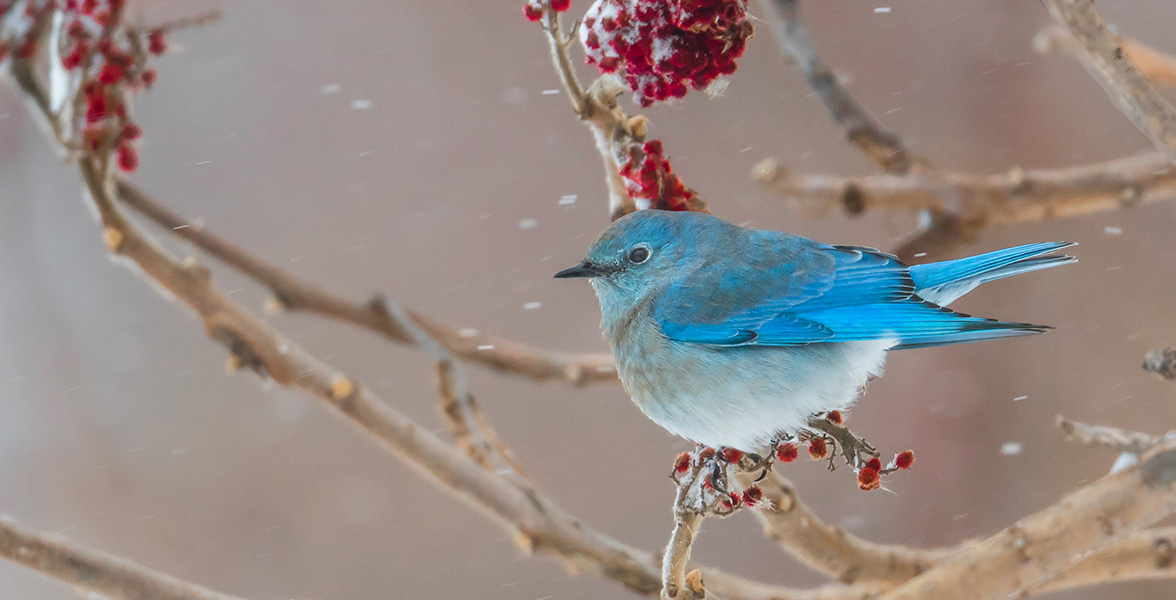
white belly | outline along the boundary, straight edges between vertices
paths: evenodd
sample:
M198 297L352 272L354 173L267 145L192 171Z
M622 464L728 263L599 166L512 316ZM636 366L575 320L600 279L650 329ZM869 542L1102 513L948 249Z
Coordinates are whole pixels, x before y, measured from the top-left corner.
M763 452L780 433L794 434L804 428L810 416L824 411L846 409L857 399L871 375L880 375L887 351L896 342L892 340L816 344L793 347L750 346L718 348L673 342L656 334L656 342L616 353L620 376L635 403L651 419L674 434L711 447L730 447L749 452Z

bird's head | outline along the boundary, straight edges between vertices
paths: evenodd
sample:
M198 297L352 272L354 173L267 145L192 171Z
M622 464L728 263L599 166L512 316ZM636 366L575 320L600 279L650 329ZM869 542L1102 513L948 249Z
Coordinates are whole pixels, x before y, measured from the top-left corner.
M643 210L627 215L613 222L590 247L586 257L580 264L556 273L555 278L589 278L601 299L602 309L607 302L614 301L624 305L637 302L651 290L662 284L678 279L682 270L689 267L695 245L691 241L712 222L723 223L704 213Z

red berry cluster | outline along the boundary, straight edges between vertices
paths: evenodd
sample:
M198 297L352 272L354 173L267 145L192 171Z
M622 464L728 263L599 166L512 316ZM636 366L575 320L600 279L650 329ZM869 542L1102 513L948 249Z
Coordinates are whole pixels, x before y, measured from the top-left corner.
M148 33L145 47L121 34L120 28L126 0L51 0L46 7L59 9L64 17L60 53L61 66L68 71L80 70L83 74L81 88L84 104L83 149L93 152L111 148L116 152L118 168L128 172L136 169L139 161L134 143L142 134L142 129L128 118L125 93L152 86L156 78L155 71L146 67L144 50L157 56L167 50L165 32L159 28Z
M735 73L737 60L742 54L753 29L746 16L746 0L596 0L585 16L580 29L580 36L588 61L604 73L621 72L642 106L684 96L688 86L702 90L718 77Z
M681 179L673 173L669 161L665 156L661 140L651 140L640 144L632 144L624 161L620 166L620 174L625 180L627 190L633 198L648 200L651 208L676 211L699 210L701 206L696 193L685 186Z
M523 7L523 13L526 18L532 22L539 21L544 13L544 0L529 0ZM570 7L570 0L548 0L550 7L557 12L562 12L567 11Z

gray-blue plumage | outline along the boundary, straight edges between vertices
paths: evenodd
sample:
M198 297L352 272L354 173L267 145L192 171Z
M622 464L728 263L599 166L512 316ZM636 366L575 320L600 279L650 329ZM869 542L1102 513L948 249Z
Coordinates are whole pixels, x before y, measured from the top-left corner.
M1075 261L1073 257L1051 255L1072 244L1063 242L1031 244L952 261L906 266L895 257L871 248L828 245L784 233L742 228L703 213L646 210L618 219L595 241L582 265L561 272L557 277L590 277L602 309L602 327L614 353L620 377L638 407L656 422L676 434L709 446L760 452L782 433L795 434L813 413L849 407L871 376L880 374L887 351L987 340L1044 332L1048 327L973 317L944 307L984 282Z

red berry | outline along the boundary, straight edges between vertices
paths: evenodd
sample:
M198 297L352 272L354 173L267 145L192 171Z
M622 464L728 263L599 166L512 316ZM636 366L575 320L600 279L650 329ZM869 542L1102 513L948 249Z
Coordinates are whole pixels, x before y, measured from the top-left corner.
M148 40L148 49L151 54L158 55L162 55L168 48L168 46L163 29L154 29L149 33Z
M135 123L127 123L122 130L122 138L126 140L135 140L142 136L142 129Z
M83 0L81 9L83 13L89 15L94 12L98 5L98 0Z
M689 453L683 452L676 458L674 469L679 474L685 473L690 467L691 461L691 457Z
M117 151L118 165L120 169L126 172L133 172L137 167L139 162L137 152L130 142L124 141L118 147Z
M814 460L818 460L824 458L828 455L828 449L826 441L824 438L815 438L810 441L808 449L811 456Z
M777 447L776 456L778 460L784 463L790 463L797 459L799 454L798 449L793 443L782 443Z
M543 11L542 6L529 2L523 6L523 15L530 21L535 22L540 20L543 15Z
M87 94L87 99L86 119L87 123L93 123L101 120L105 118L107 114L107 103L105 97L102 93Z
M123 70L117 65L109 62L104 64L98 76L100 82L107 85L111 85L118 82L123 77Z
M758 486L752 486L744 490L742 499L745 504L750 507L761 501L763 496L762 491Z
M881 464L880 459L876 457L873 457L868 460L865 468L871 469L876 471L880 471L882 467Z
M570 7L570 0L550 0L550 5L553 10L557 12L562 12L567 11Z
M153 69L147 69L142 72L141 77L142 82L149 88L153 85L157 77L157 72Z
M843 423L843 416L840 410L833 410L828 413L826 417L827 420L835 424L839 424L839 425Z
M706 446L699 454L699 458L700 462L704 462L712 459L716 455L716 451L712 448Z
M738 495L730 491L721 503L724 509L730 510L739 506L742 502L742 498Z
M743 456L743 452L733 448L726 448L726 447L721 450L723 460L729 463L735 463L740 461Z
M914 454L912 450L907 450L898 454L895 458L894 464L900 469L908 469L912 466L915 459Z
M864 491L870 491L880 487L880 477L879 470L867 467L860 470L857 478L860 489Z

